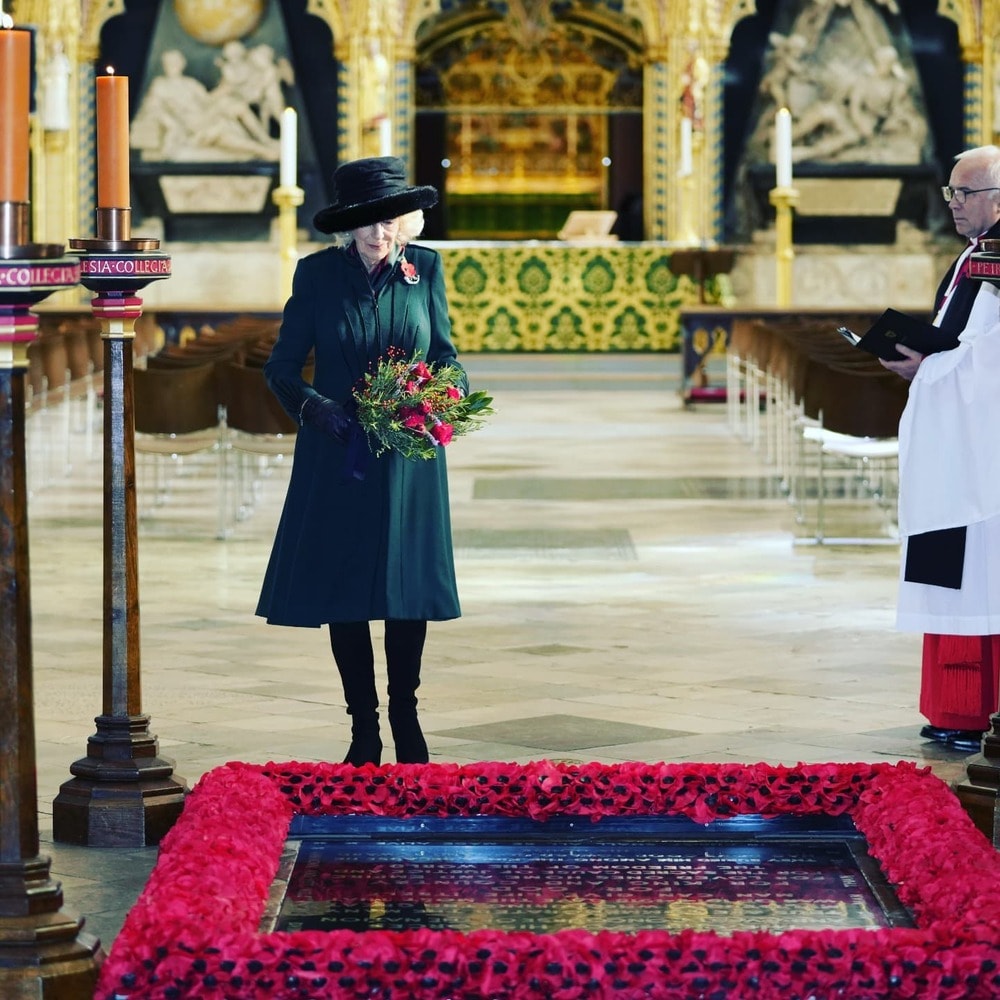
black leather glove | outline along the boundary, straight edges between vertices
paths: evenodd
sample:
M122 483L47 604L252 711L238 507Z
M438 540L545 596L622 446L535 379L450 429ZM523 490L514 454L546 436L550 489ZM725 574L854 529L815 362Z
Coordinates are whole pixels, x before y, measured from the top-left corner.
M342 444L347 444L351 423L351 419L343 405L326 397L309 395L303 403L300 412L300 423L314 426Z

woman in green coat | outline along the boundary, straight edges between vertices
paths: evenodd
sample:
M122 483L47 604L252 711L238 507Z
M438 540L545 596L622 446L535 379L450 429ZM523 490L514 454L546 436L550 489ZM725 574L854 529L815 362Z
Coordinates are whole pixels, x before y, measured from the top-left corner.
M408 460L391 451L375 457L351 413L352 389L390 347L437 365L459 366L453 346L440 256L433 250L408 244L422 227L424 210L437 202L433 186L407 186L404 161L395 157L374 157L344 163L334 173L337 201L317 214L313 223L323 232L343 234L337 244L300 260L275 346L264 370L269 385L286 411L300 423L290 481L256 613L272 624L328 628L352 723L352 740L345 762L380 764L382 751L370 621L384 621L389 717L398 762L427 763L429 753L417 719L416 700L427 621L460 617L453 561L446 462L443 447L433 460ZM308 362L315 366L311 384L302 374Z

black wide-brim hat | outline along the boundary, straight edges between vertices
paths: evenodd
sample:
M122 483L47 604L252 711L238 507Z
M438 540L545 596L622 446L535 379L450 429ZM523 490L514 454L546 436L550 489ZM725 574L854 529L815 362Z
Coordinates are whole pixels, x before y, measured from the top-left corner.
M353 160L340 165L334 173L335 200L333 204L315 214L313 222L318 231L327 233L344 232L394 218L417 210L431 208L438 200L438 192L433 186L411 186L407 184L405 163L400 157L384 156Z

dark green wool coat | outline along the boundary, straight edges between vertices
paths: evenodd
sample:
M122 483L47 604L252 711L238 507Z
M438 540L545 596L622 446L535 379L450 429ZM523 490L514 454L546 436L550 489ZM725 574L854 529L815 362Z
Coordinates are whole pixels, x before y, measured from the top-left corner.
M256 613L275 625L314 626L335 622L395 619L445 620L460 617L452 549L446 461L443 448L433 460L407 460L392 452L369 457L363 481L345 474L347 448L308 424L297 434L290 482ZM392 345L409 354L419 352L428 362L458 365L451 335L441 260L436 250L410 245L404 252L419 277L417 284L406 283L396 259L387 280L374 292L361 260L343 248L329 248L303 258L298 264L277 340L264 370L269 385L287 412L297 419L306 394L315 393L345 403L370 365ZM313 349L315 370L311 385L302 378L303 365Z

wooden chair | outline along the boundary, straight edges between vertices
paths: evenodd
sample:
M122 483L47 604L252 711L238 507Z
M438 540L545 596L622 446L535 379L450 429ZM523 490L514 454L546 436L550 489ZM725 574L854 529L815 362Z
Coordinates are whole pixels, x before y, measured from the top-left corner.
M150 354L146 359L146 368L151 369L159 369L183 367L197 367L204 364L233 359L242 351L243 345L241 341L204 339L200 338L189 342L182 346L167 344L154 354Z
M815 524L809 541L819 544L895 544L898 540L895 517L898 471L898 423L907 399L908 383L883 368L876 359L854 348L836 334L832 326L820 324L802 333L801 342L807 361L801 390L803 413L812 420L803 421L800 482L805 482L811 455L816 499ZM833 535L827 534L831 500L842 497L842 514L849 515L851 528ZM878 530L874 533L865 527L865 510L878 514Z

